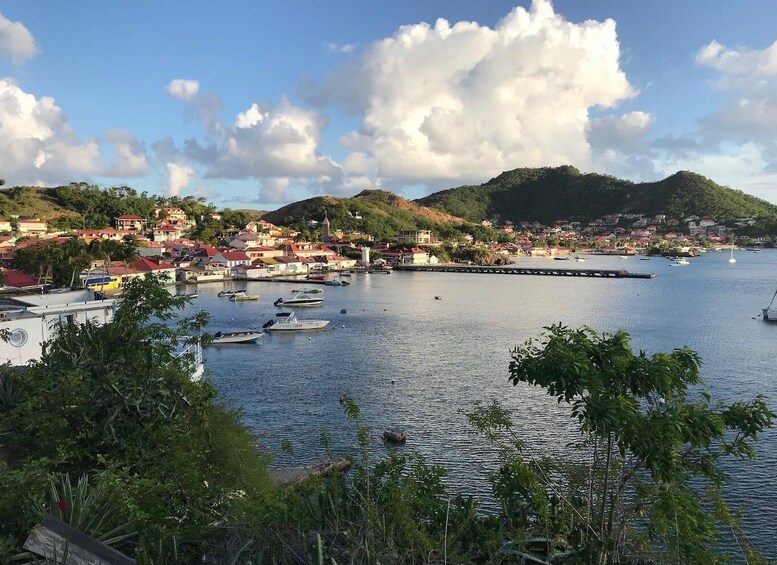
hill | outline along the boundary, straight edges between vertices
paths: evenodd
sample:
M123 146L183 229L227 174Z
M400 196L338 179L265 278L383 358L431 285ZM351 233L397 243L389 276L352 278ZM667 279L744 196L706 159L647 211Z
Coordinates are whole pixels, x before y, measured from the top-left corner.
M601 174L583 174L570 165L554 168L523 168L505 172L481 185L459 187L435 193L415 202L476 222L498 215L504 220L516 222L526 220L550 223L561 218L570 220L587 221L612 213L641 213L652 215L663 213L678 219L692 215L713 216L719 221L728 222L741 217L757 215L768 223L777 222L777 206L743 192L720 186L708 178L691 172L681 171L660 181L647 183L637 183Z
M392 193L380 190L366 190L351 198L338 198L330 196L315 197L290 204L263 216L265 220L281 225L290 225L302 231L309 220L322 221L326 213L334 229L346 231L361 231L383 239L393 237L399 229L432 229L439 232L441 227L460 226L466 222L460 218L436 209L429 208L407 200Z

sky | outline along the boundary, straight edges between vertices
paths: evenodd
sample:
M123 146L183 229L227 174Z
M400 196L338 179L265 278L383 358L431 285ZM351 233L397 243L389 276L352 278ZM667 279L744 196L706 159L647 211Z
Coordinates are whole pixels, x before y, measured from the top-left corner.
M446 188L484 182L511 168L572 164L582 171L609 174L637 181L659 180L679 170L693 170L718 182L777 204L777 3L773 0L656 0L650 3L619 0L481 0L398 0L380 3L351 0L223 0L219 2L143 0L133 2L0 0L0 176L10 186L22 184L56 185L83 181L105 186L125 185L155 194L203 196L223 207L269 209L316 195L350 196L369 188L382 188L413 199Z

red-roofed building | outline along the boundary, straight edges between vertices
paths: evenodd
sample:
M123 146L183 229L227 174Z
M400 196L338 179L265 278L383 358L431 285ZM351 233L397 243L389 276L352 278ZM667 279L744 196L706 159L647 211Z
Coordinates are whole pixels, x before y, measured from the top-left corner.
M0 272L2 272L3 281L2 286L2 291L15 291L39 289L43 287L35 278L22 272L10 269L0 268Z
M147 229L147 220L137 215L126 214L115 218L116 228L118 230L129 230L135 232L145 232Z
M239 265L250 265L251 260L245 252L239 251L220 251L210 259L210 263L215 264L219 264L225 266L228 270Z

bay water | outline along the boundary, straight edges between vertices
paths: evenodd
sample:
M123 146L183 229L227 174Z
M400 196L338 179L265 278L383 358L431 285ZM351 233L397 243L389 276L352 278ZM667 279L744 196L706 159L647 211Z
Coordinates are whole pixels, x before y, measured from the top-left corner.
M566 406L559 406L539 389L507 383L510 350L557 322L573 328L586 325L599 332L623 329L631 335L634 348L650 354L688 345L703 357L702 375L712 396L727 402L750 399L761 393L770 396L772 409L777 411L777 324L764 322L759 315L777 289L777 250L757 252L738 251L736 264L728 264L729 253L709 252L691 260L688 266L671 267L669 260L588 256L585 263L555 262L545 258L517 258L520 265L543 267L623 269L657 274L655 280L409 272L351 275L348 287L321 287L325 301L321 307L295 310L298 316L332 320L329 330L281 335L268 333L254 346L209 347L205 351L206 366L225 403L242 411L244 420L268 450L278 450L283 439L292 442L295 456L279 455L278 464L309 462L325 454L318 437L323 428L331 434L334 452L356 452L355 428L343 415L338 399L346 393L355 400L370 431L376 460L386 452L379 439L384 429L403 428L410 438L403 450L421 452L429 462L446 466L451 490L489 499L488 473L498 467L497 453L469 428L464 412L496 400L513 412L516 430L536 454L563 455L566 444L579 438ZM727 499L745 512L744 527L749 539L767 556L777 559L777 431L769 430L757 444L758 460L727 464L731 479ZM303 286L291 283L238 282L201 286L189 310L202 309L211 313L211 331L257 330L279 310L272 302ZM259 302L231 302L216 295L226 287L261 295Z

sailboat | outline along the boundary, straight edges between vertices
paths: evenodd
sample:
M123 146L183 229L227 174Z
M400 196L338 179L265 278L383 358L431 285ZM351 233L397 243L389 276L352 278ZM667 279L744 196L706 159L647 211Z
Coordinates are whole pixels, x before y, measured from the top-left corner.
M732 240L731 251L731 255L728 261L730 263L736 263L736 260L733 255L734 249L734 243Z
M777 298L777 291L776 291L770 303L767 307L762 309L763 316L764 321L777 322L777 306L773 306L776 298Z

